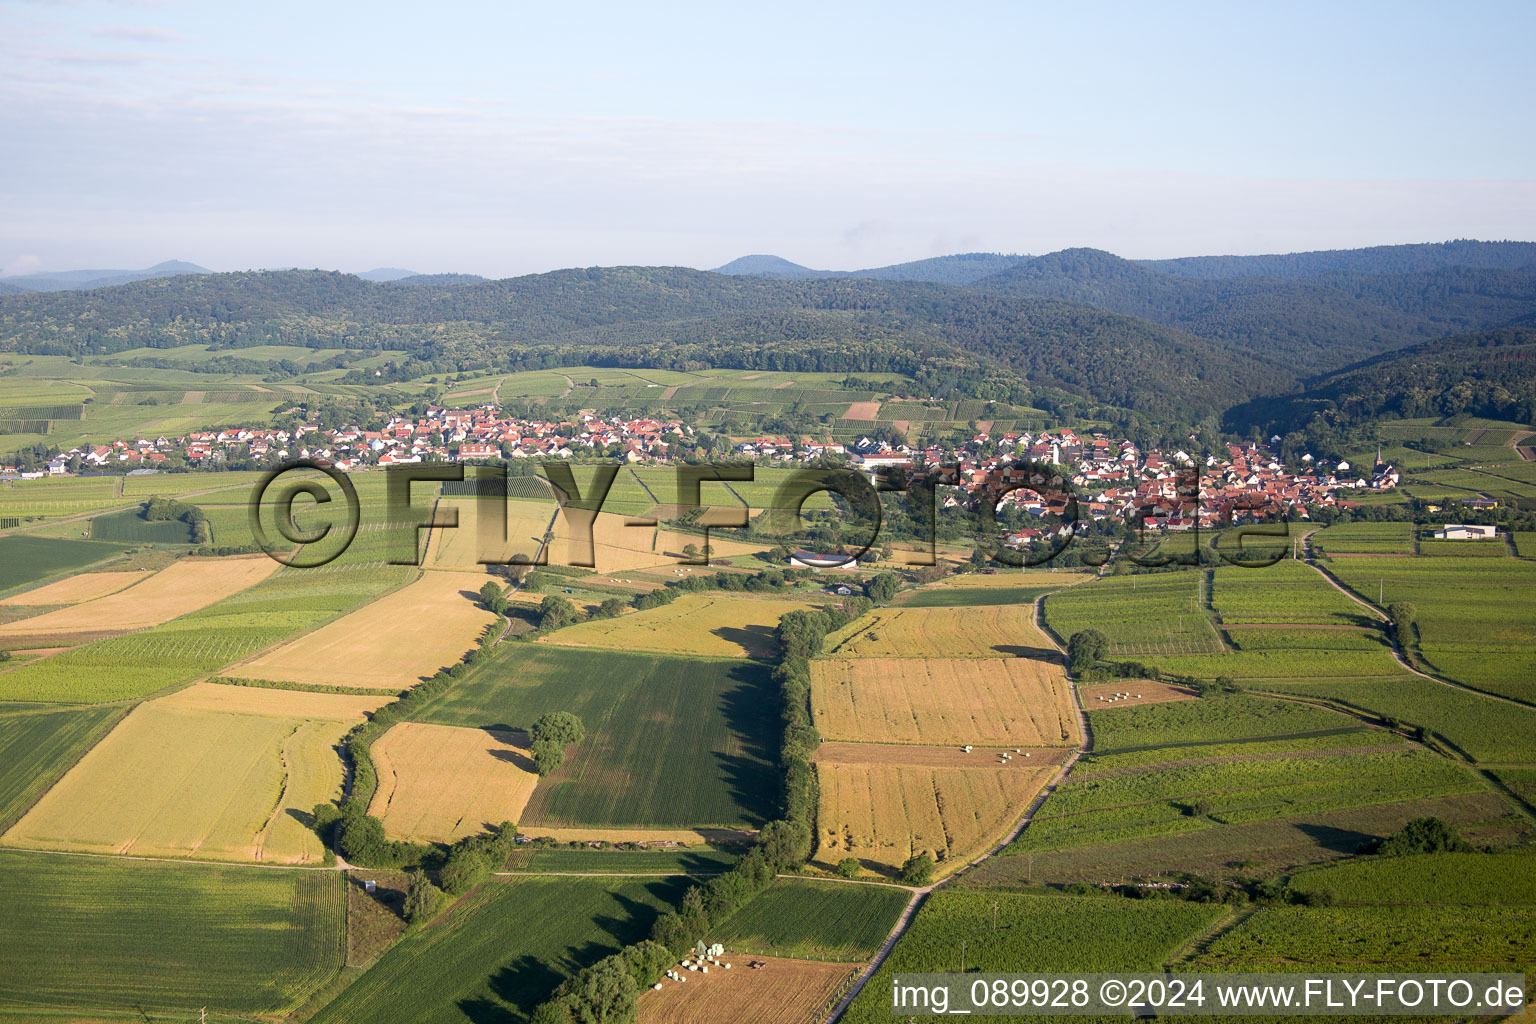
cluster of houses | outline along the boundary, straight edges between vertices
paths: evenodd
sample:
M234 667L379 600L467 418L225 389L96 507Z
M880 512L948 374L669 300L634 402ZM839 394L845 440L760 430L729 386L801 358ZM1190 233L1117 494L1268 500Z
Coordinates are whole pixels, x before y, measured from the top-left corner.
M782 438L759 438L737 442L732 455L770 464L805 465L835 456L872 475L901 469L925 473L947 485L945 505L974 504L991 492L1001 506L1013 505L1039 517L1066 512L1066 500L1060 490L1030 488L1032 467L1041 462L1063 467L1078 498L1079 518L1140 517L1152 528L1176 531L1213 525L1226 516L1247 513L1261 516L1283 509L1304 517L1307 506L1347 505L1349 496L1361 490L1388 490L1398 485L1399 473L1379 457L1369 472L1358 472L1345 461L1329 464L1305 454L1297 467L1287 467L1275 451L1279 442L1235 444L1199 460L1185 451L1144 451L1131 441L1063 430L976 435L952 448L895 446L866 437L849 444ZM395 414L376 431L350 426L321 430L315 424L299 423L290 428L232 428L188 433L185 437L126 440L72 449L49 462L46 474L151 468L173 461L208 469L233 461L274 462L296 456L325 460L341 469L436 461L475 461L524 458L543 460L599 455L635 462L666 462L698 447L694 430L678 421L581 415L560 422L506 417L493 405L465 409L433 407L418 416ZM1009 537L1016 545L1038 539L1045 531L1025 529Z
M901 469L922 473L954 488L943 500L946 507L977 503L990 492L1001 508L1012 504L1037 516L1061 515L1069 510L1065 487L1028 487L1039 463L1064 467L1078 501L1079 518L1142 518L1150 528L1175 531L1212 526L1227 517L1263 517L1286 511L1305 518L1309 506L1348 506L1350 495L1363 491L1389 491L1399 484L1400 472L1379 457L1367 473L1358 472L1346 461L1329 464L1304 454L1299 468L1286 467L1275 450L1281 439L1275 436L1269 444L1229 444L1224 452L1199 459L1184 451L1143 451L1134 443L1097 434L1082 437L1069 429L1031 433L978 434L954 450L884 444L865 437L850 445L804 444L782 439L761 438L740 443L735 450L741 455L788 463L812 461L826 454L843 455L872 476ZM1047 530L1024 529L1009 535L1009 543L1020 544L1043 538Z

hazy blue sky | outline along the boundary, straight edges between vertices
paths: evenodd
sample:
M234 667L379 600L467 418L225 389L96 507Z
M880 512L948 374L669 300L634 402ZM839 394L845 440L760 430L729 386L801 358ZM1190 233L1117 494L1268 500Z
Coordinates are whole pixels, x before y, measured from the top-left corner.
M1136 257L1283 251L1463 237L1536 239L1535 3L1125 4L520 4L0 0L0 265L9 273L84 267L131 267L179 257L217 269L288 265L513 274L565 266L631 263L713 266L744 253L772 252L817 267L856 268L967 250L1038 252L1085 244Z

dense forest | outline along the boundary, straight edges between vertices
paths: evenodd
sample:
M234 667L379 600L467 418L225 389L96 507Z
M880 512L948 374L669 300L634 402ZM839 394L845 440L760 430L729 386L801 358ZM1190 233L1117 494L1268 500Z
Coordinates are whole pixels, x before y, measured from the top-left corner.
M346 351L323 362L295 359L262 366L270 374L342 367L383 349L403 353L365 381L360 370L342 381L381 383L479 370L524 370L586 365L908 374L930 395L982 397L1026 407L1090 411L1108 421L1214 428L1225 412L1229 422L1294 422L1308 407L1345 420L1409 410L1482 409L1489 416L1525 409L1523 367L1508 351L1497 359L1474 358L1458 378L1460 358L1446 353L1490 347L1468 339L1526 337L1509 329L1536 326L1536 243L1458 242L1264 257L1204 257L1177 261L1134 262L1094 249L1070 249L1039 257L965 254L851 273L806 270L776 257L743 257L719 273L672 267L572 269L495 281L459 274L408 277L383 284L319 269L155 277L107 288L0 295L0 351L80 358L204 343L222 356L207 364L223 372L256 368L240 360L240 349L273 344ZM1413 388L1412 361L1429 361L1437 368ZM153 353L138 351L125 358L144 367L159 365Z
M1255 400L1228 411L1227 426L1241 432L1257 426L1267 432L1301 429L1319 415L1329 427L1349 428L1382 418L1408 418L1471 415L1525 423L1536 422L1536 328L1513 328L1447 338L1385 354L1312 382L1303 390L1290 396Z

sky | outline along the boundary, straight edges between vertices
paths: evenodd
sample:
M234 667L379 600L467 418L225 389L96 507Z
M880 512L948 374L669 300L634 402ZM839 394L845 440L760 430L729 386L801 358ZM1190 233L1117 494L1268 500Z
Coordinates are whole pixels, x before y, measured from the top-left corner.
M967 251L1039 253L1090 245L1133 258L1292 251L1465 238L1536 240L1535 3L1076 3L558 4L124 0L0 0L0 265L6 275L79 268L137 268L174 257L219 270L288 266L516 275L572 266L635 264L712 267L747 253L772 253L816 268L853 269Z

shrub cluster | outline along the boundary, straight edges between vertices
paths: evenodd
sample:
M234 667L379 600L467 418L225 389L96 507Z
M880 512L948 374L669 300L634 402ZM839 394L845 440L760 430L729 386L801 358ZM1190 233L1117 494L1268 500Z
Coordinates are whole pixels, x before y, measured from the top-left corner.
M563 760L564 752L567 747L584 739L584 726L579 717L569 711L547 712L537 720L530 730L532 756L537 773L542 777L551 773Z
M181 520L187 523L192 529L192 543L200 545L208 545L212 538L211 529L206 514L200 507L167 498L151 497L144 505L142 515L145 520L150 522Z

